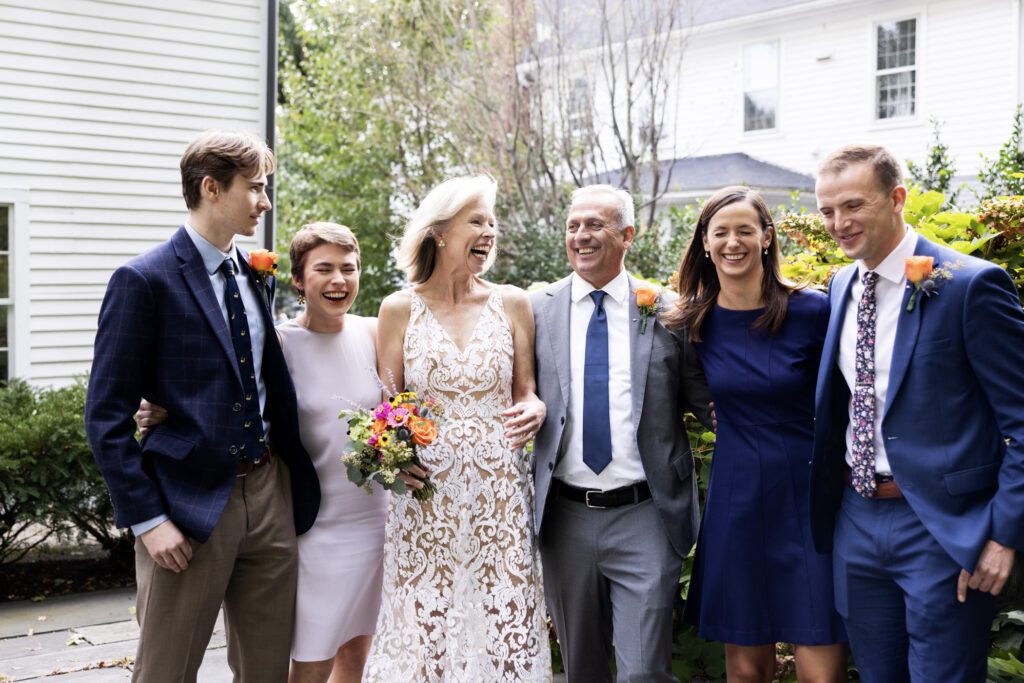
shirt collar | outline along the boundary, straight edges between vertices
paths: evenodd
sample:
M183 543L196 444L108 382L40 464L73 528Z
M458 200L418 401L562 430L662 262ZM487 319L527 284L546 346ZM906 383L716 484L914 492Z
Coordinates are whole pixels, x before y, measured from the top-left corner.
M191 226L186 222L184 225L187 233L193 242L199 252L205 267L209 274L212 275L218 271L221 265L226 258L231 258L234 263L235 271L239 272L239 266L233 244L230 251L226 253L220 250L201 235Z
M913 256L917 242L917 233L912 229L908 227L904 236L901 241L890 253L874 270L880 277L897 284L901 283L905 277L906 258ZM861 279L863 274L869 270L863 261L858 261L858 275Z
M619 304L624 304L629 295L629 282L627 273L624 268L619 274L600 289ZM574 272L572 276L571 293L573 302L577 303L597 289L591 284Z

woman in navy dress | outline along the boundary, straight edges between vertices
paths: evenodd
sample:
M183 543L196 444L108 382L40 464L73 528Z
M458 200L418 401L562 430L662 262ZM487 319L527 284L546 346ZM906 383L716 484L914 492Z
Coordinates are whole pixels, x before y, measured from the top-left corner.
M703 639L724 641L728 681L772 681L776 642L793 643L799 681L844 681L846 636L834 606L830 556L816 554L811 540L808 503L809 465L812 450L815 382L830 309L825 294L793 286L781 278L777 241L771 215L763 199L747 187L728 187L718 191L705 204L679 272L679 299L665 318L669 326L687 329L698 350L715 403L717 438L707 499L684 618L697 626Z

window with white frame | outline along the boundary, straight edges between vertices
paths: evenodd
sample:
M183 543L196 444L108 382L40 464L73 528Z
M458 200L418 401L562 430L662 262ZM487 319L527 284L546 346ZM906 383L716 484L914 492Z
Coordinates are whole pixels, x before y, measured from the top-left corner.
M917 19L907 19L898 21L883 22L876 25L875 117L880 120L914 116L916 112L916 53Z
M743 51L744 73L743 77L744 99L744 131L774 130L777 124L779 45L777 41L772 41L745 45Z
M10 366L10 324L12 307L11 292L11 260L10 256L11 234L11 210L9 206L0 205L0 381L9 379L12 373Z

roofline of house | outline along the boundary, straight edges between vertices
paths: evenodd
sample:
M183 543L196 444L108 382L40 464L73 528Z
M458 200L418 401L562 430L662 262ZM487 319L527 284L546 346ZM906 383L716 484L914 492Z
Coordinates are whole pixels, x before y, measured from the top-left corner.
M264 137L272 150L275 146L277 79L277 50L278 16L279 0L267 0L266 71L265 114L265 126ZM275 212L272 208L264 216L263 248L273 251L275 243ZM268 177L267 194L274 205L275 193L274 173Z

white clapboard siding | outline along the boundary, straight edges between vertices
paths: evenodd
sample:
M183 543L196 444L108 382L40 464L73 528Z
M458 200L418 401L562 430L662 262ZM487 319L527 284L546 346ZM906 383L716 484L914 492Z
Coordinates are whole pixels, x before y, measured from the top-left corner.
M176 0L172 4L150 0L0 0L0 189L26 192L29 218L23 235L17 234L15 258L30 263L24 278L15 281L15 309L30 311L20 319L28 342L13 349L16 373L40 384L65 384L89 367L98 311L110 272L136 255L167 239L186 217L177 163L188 141L207 128L226 128L265 133L267 0ZM244 243L254 247L259 238Z
M961 175L977 174L981 153L993 157L1009 135L1014 107L1020 97L1017 50L1022 35L1013 0L886 0L882 2L809 3L807 10L774 19L701 27L690 40L678 82L680 105L671 140L676 156L739 152L805 173L813 173L820 156L846 143L864 142L888 146L900 160L923 161L932 132L929 116L944 121L943 140L950 147ZM874 121L874 22L917 18L918 112L913 119L889 123ZM780 49L779 105L776 131L748 133L742 132L742 52L744 44L777 39Z

